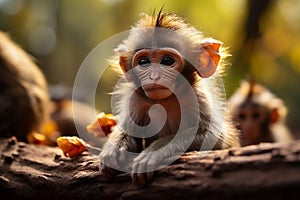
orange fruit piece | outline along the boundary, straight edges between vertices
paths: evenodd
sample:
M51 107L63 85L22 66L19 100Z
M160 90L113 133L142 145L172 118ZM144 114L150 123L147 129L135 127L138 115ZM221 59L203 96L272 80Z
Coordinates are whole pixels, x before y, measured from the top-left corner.
M62 150L65 156L69 157L73 157L77 156L82 153L82 152L86 150L85 143L83 140L75 136L60 136L62 137L58 137L57 140L58 147Z
M116 122L114 116L111 114L106 114L103 112L101 112L97 117L97 119L87 126L87 131L94 134L95 136L100 138L108 136L112 131L112 129L116 124Z

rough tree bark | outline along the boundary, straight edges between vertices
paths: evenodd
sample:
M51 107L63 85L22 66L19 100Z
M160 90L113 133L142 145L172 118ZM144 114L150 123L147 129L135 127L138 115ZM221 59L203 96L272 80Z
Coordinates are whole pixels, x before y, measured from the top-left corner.
M300 199L300 141L284 144L261 144L242 148L208 152L206 156L198 152L185 153L181 158L171 165L158 171L153 182L144 188L136 188L132 186L129 174L119 174L114 182L107 182L98 170L99 160L87 151L75 158L68 158L64 156L59 148L31 145L16 141L14 138L0 140L0 193L1 199L21 199L37 199L41 200L54 199L158 199L264 199Z

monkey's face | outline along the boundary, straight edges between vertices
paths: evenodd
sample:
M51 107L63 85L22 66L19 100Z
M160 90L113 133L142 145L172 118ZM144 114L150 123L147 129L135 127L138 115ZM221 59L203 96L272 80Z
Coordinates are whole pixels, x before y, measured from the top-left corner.
M246 144L253 144L258 142L263 139L265 134L266 134L268 123L268 119L267 110L266 110L262 107L256 104L252 103L246 103L248 104L241 105L238 109L238 111L235 116L236 120L238 123L243 136L243 138Z
M138 50L134 55L132 61L132 67L139 78L141 83L141 86L145 93L148 98L155 100L159 100L164 99L172 95L176 87L176 79L182 70L184 66L184 61L180 53L176 50L172 48L158 48L156 49L146 49Z
M217 41L213 40L196 41L190 40L188 36L170 29L165 29L155 28L153 29L142 29L132 30L131 35L115 51L120 55L119 64L122 70L126 75L127 80L134 82L137 86L141 87L146 96L153 100L161 100L169 97L180 89L185 87L187 85L180 83L183 77L193 77L193 79L198 79L194 73L196 69L198 75L202 78L206 78L214 74L220 60L220 49L221 43ZM184 70L185 74L181 74Z

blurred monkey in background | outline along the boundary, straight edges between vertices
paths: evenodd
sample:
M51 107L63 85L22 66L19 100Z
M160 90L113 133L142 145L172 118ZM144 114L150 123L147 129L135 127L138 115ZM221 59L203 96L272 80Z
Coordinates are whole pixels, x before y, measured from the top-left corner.
M285 121L287 113L287 109L283 101L277 97L265 87L258 83L252 80L248 81L244 80L239 87L232 96L229 101L229 106L233 119L236 124L237 128L241 131L241 145L245 146L246 145L257 144L261 142L287 142L293 139L292 135L289 131L285 124Z
M49 115L49 98L46 79L39 68L34 62L30 55L29 55L13 41L10 38L7 34L0 32L0 137L7 137L16 136L19 141L27 141L27 134L28 134L34 131L38 132L42 131L44 124L48 119Z
M87 132L86 127L94 118L95 109L84 103L72 100L71 90L64 89L58 90L59 86L53 92L53 87L48 90L48 85L45 77L41 70L35 63L32 57L28 54L6 34L0 31L0 137L8 138L14 136L20 141L51 146L56 146L56 139L60 136L76 136L80 132L85 135L87 135L87 139L97 141ZM72 106L75 105L80 114L80 118L75 128Z

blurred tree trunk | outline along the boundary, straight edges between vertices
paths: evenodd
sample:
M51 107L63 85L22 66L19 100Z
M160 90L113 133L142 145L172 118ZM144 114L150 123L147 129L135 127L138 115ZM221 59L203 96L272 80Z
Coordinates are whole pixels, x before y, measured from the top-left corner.
M244 24L245 36L242 44L242 48L244 55L245 58L251 57L251 55L255 49L255 45L257 41L261 36L262 35L260 27L260 23L265 15L268 11L271 6L274 2L274 0L248 0L247 3L247 13Z
M129 174L119 174L114 182L107 182L98 169L99 162L98 157L86 152L76 158L68 158L63 156L60 148L31 145L16 141L14 138L0 140L0 195L6 199L35 199L39 200L56 199L145 199L250 199L300 199L300 141L286 144L263 144L234 149L215 151L211 151L206 154L197 152L186 153L181 158L171 165L157 171L154 181L143 188L136 188L132 186Z
M252 57L255 53L261 37L262 36L261 27L261 22L263 18L267 17L267 14L270 10L275 1L273 0L247 0L246 6L246 13L244 21L241 26L240 30L237 34L241 39L239 44L236 48L235 53L233 57L232 64L229 75L224 79L227 79L229 83L229 88L237 88L240 80L246 78L254 78L250 68L251 63L250 62L253 57ZM228 93L229 95L234 91L229 91Z

